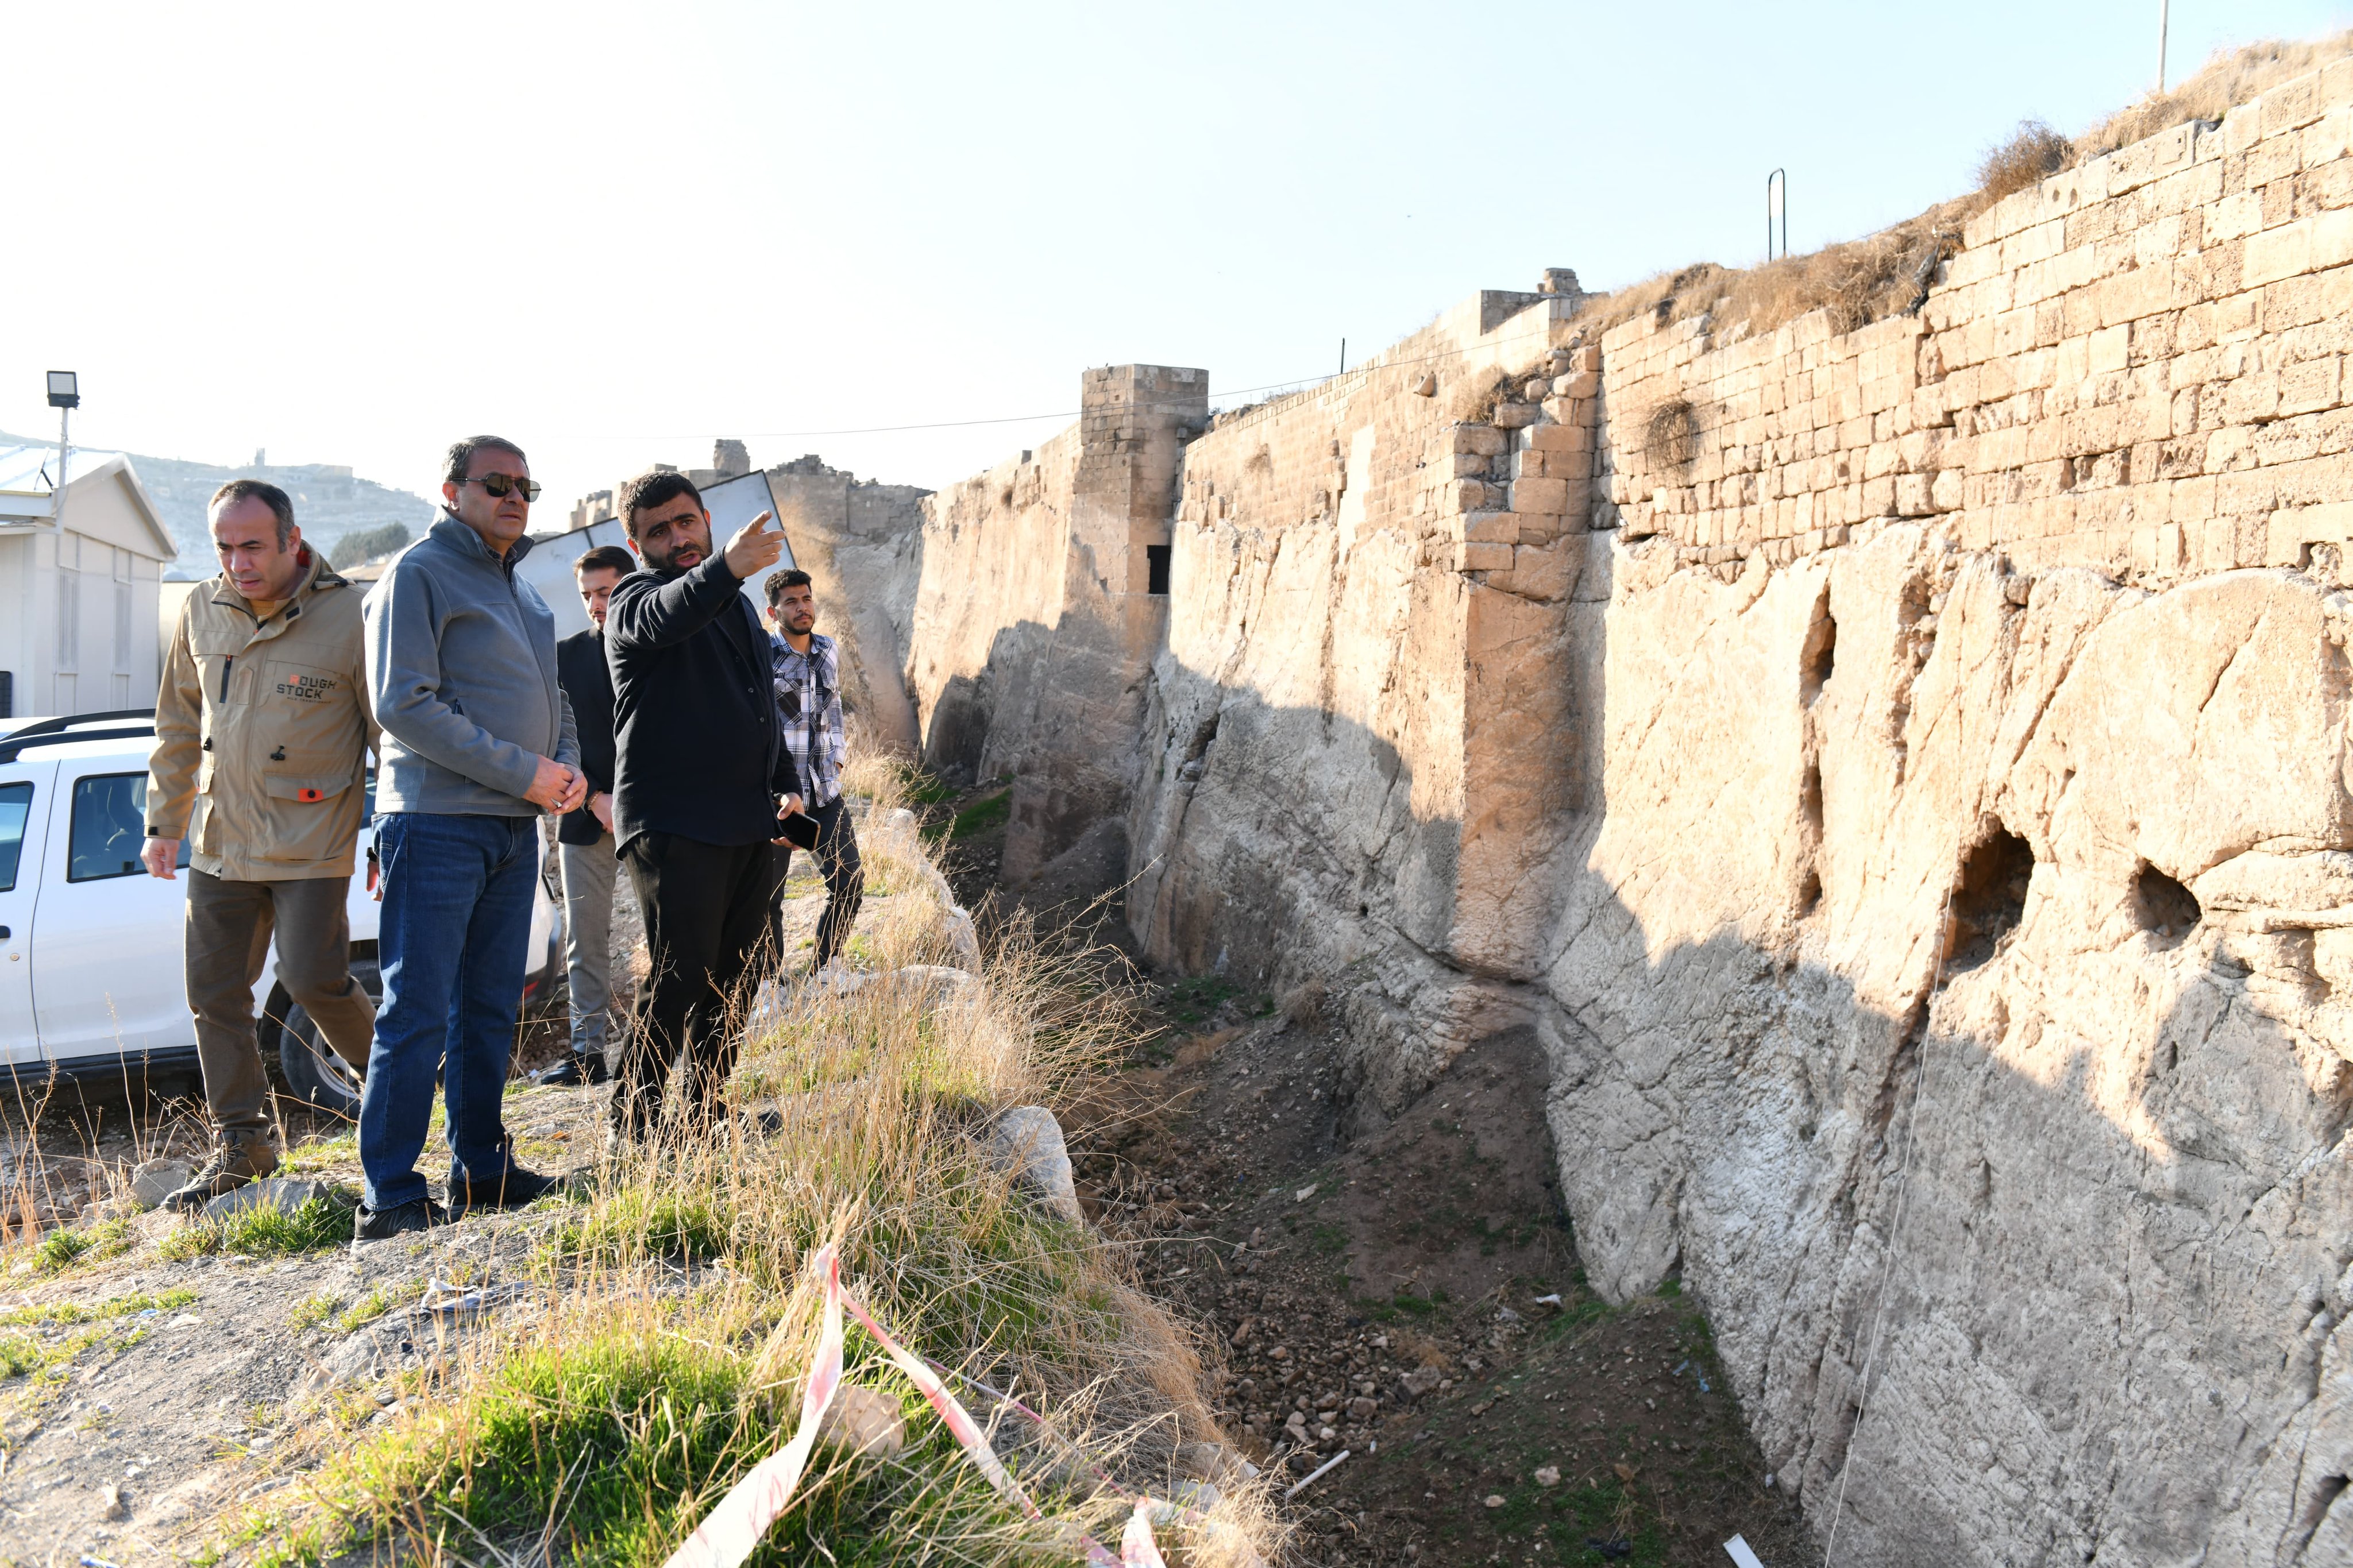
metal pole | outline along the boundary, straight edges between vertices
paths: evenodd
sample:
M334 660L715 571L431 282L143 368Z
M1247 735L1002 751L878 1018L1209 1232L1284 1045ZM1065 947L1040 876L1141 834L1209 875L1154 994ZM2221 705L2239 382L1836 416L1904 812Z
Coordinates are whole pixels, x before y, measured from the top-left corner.
M52 532L61 532L62 512L67 479L69 447L69 439L70 406L60 408L60 437L58 445L58 471L52 491Z
M1345 340L1344 336L1340 341L1339 367L1339 374L1345 374Z
M2160 97L2166 89L2168 37L2169 17L2169 0L2159 0L2158 68L2156 90Z
M1775 218L1778 216L1780 254L1785 257L1788 252L1786 197L1786 169L1777 169L1768 174L1767 184L1767 247L1766 259L1768 263L1775 258Z

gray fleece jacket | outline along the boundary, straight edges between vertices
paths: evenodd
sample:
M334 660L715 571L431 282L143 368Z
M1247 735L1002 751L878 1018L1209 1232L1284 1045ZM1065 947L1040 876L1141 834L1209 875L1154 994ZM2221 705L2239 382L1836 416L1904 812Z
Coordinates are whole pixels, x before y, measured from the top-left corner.
M372 700L383 733L376 801L378 812L531 816L540 812L524 799L541 755L576 768L580 759L572 714L558 682L553 615L534 589L512 572L533 542L519 538L501 560L468 526L444 510L426 536L396 557L364 603L366 674Z

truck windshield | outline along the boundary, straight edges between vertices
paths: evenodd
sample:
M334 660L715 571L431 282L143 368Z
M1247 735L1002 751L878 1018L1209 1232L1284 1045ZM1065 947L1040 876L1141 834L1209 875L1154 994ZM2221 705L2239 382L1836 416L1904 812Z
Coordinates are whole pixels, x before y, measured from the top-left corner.
M14 890L34 791L33 784L21 782L0 784L0 893Z

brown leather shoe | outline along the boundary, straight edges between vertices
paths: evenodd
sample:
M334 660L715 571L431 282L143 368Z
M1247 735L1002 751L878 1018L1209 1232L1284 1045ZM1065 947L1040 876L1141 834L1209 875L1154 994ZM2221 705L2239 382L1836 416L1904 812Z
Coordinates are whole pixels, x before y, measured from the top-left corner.
M168 1211L184 1213L200 1209L210 1201L272 1173L280 1163L277 1151L266 1138L256 1137L234 1143L222 1142L186 1184L165 1195L160 1206Z

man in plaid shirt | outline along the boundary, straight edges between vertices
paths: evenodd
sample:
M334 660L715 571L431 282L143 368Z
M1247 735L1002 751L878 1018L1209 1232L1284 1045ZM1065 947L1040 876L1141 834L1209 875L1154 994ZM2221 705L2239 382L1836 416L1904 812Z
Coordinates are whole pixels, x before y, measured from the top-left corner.
M856 837L839 787L844 745L837 647L832 639L813 632L817 613L809 574L797 569L773 574L767 581L774 688L781 721L783 742L790 752L806 790L804 811L818 833L814 851L828 888L828 904L817 929L814 970L822 970L837 954L853 926L862 898L862 867ZM779 843L776 879L780 889L789 871L791 845Z

